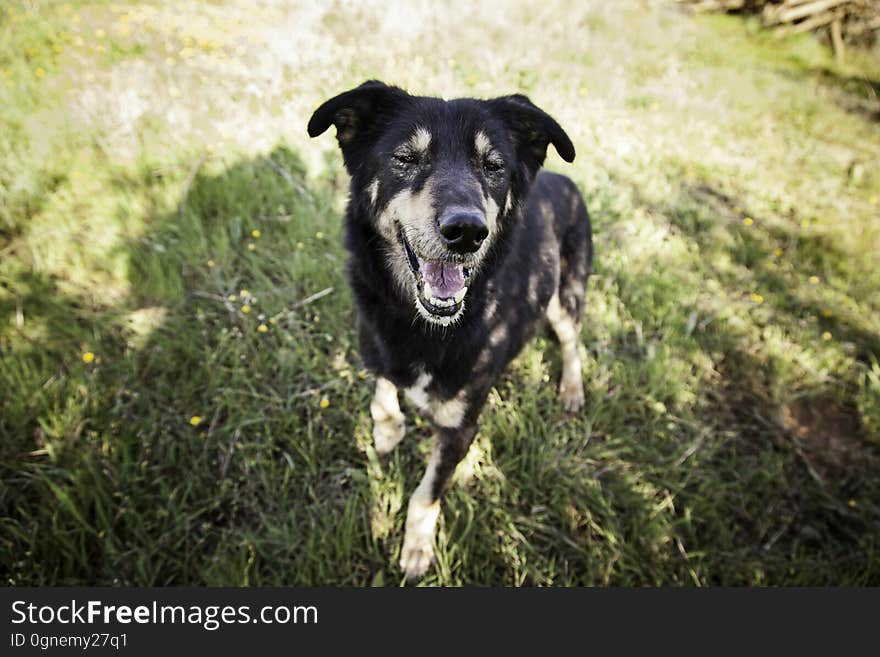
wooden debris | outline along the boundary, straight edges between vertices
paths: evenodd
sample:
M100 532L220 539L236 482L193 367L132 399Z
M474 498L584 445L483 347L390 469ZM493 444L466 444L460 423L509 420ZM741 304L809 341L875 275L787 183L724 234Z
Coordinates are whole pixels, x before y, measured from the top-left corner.
M763 22L767 27L773 27L777 36L814 31L824 31L830 40L838 62L842 62L844 57L844 44L875 39L880 35L880 0L677 0L695 11L718 11L760 14Z
M843 64L844 60L844 46L841 29L841 19L837 17L831 25L831 36L836 60L839 65Z

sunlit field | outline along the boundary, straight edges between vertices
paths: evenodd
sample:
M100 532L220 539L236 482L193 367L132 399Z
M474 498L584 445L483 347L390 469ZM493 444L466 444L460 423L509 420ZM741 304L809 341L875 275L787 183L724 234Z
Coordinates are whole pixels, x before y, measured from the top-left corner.
M406 499L423 474L431 428L407 407L408 437L390 457L379 459L371 445L371 375L360 366L340 235L348 182L332 134L310 141L304 127L318 103L371 77L424 95L487 97L521 91L559 120L576 145L577 159L569 166L551 150L546 165L579 183L594 221L596 261L582 330L587 406L577 417L566 417L558 400L559 348L549 333L540 333L492 391L476 441L445 498L437 539L438 562L422 585L880 585L880 51L848 50L843 65L812 35L778 39L746 19L685 14L674 2L296 2L236 0L108 3L8 0L0 8L0 572L4 585L396 585Z

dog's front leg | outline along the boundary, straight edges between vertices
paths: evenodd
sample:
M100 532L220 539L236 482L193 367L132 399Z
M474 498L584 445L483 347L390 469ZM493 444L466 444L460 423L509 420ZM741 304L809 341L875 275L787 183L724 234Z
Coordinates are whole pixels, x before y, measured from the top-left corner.
M373 433L375 449L380 455L389 453L402 439L405 433L405 425L404 416L400 409L397 388L392 382L380 376L377 380L374 396L370 405L371 416L374 422Z
M400 566L408 579L418 578L424 574L434 560L434 537L436 524L440 510L440 497L445 485L468 450L476 432L477 428L475 424L458 428L439 428L435 437L435 443L429 463L419 485L411 497L409 503L403 544L400 560Z

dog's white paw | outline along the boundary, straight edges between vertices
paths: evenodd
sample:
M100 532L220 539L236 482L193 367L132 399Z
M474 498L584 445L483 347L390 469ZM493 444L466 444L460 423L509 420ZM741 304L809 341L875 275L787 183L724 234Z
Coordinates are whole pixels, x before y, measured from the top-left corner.
M377 454L382 455L387 454L397 446L403 438L405 434L405 422L402 415L398 418L391 418L378 422L374 422L373 433L374 444Z
M571 383L563 382L560 386L559 393L563 404L564 410L568 413L575 413L581 410L585 403L585 396L582 381L570 382Z
M435 559L433 544L433 535L426 536L411 536L411 532L407 532L401 552L399 564L407 579L411 580L421 578L433 563Z
M432 502L425 502L418 489L411 499L408 510L404 539L399 564L408 579L412 580L421 577L428 569L434 561L435 554L433 544L435 529L440 509L439 499Z

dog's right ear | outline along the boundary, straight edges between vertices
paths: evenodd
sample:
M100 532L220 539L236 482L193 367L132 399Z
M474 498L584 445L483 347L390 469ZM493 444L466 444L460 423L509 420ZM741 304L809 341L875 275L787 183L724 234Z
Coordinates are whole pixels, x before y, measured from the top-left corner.
M376 128L411 97L400 88L388 85L376 80L370 80L353 89L342 93L328 100L316 109L308 124L308 135L313 138L322 134L333 124L337 130L337 139L346 161L346 165L351 169L349 160L352 153L376 135Z

